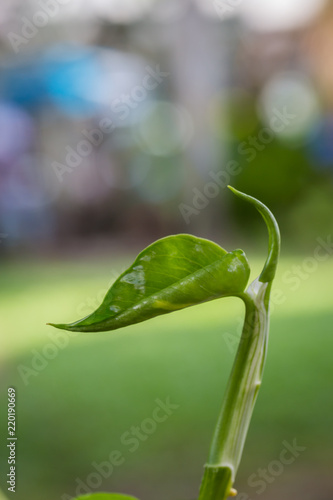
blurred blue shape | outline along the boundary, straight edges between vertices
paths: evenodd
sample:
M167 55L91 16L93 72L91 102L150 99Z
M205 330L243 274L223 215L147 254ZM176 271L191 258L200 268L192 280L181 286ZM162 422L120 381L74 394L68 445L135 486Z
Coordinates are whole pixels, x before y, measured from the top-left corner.
M316 167L322 169L329 169L333 170L333 115L330 114L322 117L316 124L311 131L310 140L307 146L309 157Z
M104 77L104 71L98 61L98 49L88 48L58 47L46 52L44 56L43 69L47 92L53 102L61 112L70 116L76 117L92 115L96 112L97 105L92 98L98 91L99 83Z
M71 46L57 46L19 61L14 64L6 65L2 69L2 74L0 82L0 93L3 99L13 102L27 109L32 110L40 106L51 104L55 105L61 113L72 116L90 115L96 112L97 104L88 96L93 96L98 90L98 83L105 75L102 67L97 60L98 49L90 48L82 48Z
M27 109L34 108L44 102L46 98L46 89L43 75L43 71L39 64L35 62L36 59L30 61L26 60L19 64L2 67L0 85L0 92L3 100L10 101Z
M129 126L141 119L141 108L155 96L155 86L145 89L145 83L147 76L147 66L150 72L154 70L144 58L108 48L89 46L83 47L71 45L55 45L50 48L7 64L2 64L0 80L0 99L10 101L32 113L43 107L48 107L59 113L74 119L90 118L99 115L106 117L111 117L115 125L120 127ZM142 99L132 93L138 89L147 94L145 102L141 104ZM48 117L52 119L52 113L48 113Z

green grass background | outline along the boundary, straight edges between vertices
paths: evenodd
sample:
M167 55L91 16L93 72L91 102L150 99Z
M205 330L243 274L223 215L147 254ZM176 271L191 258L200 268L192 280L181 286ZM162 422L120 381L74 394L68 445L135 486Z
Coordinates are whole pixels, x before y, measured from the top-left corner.
M6 492L6 392L9 385L17 390L17 500L60 500L64 494L74 495L77 477L84 481L94 469L91 462L107 460L111 450L120 450L126 459L101 486L101 490L122 492L135 495L144 500L182 500L195 498L223 393L234 357L230 342L238 339L243 305L236 299L219 300L160 317L116 332L71 336L67 348L61 349L42 371L29 378L26 386L18 372L18 365L30 366L36 349L40 354L57 331L44 324L49 321L59 322L72 321L88 313L96 306L110 282L132 260L128 258L94 261L88 260L14 263L1 267L0 314L1 340L1 450L1 487ZM267 365L236 485L245 500L257 498L257 494L247 483L248 476L278 458L285 439L290 443L294 439L307 449L280 476L275 478L261 498L282 498L327 500L333 496L329 479L333 462L333 328L332 259L322 262L312 272L304 271L304 256L283 257L274 289L279 291L281 303L273 306ZM133 454L120 443L121 434L151 415L158 399L168 398L180 406ZM305 274L296 287L286 282L286 273L291 272L296 264ZM259 269L262 259L254 255L249 259L255 271ZM326 485L314 496L309 496L318 482Z

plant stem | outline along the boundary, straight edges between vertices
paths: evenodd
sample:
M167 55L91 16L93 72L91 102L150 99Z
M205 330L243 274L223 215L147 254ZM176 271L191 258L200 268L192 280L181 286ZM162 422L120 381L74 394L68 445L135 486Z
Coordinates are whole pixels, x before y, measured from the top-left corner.
M269 300L272 283L276 272L280 249L280 234L278 225L273 215L265 205L256 199L229 186L233 193L256 208L264 219L268 230L269 238L268 246L269 250L267 258L261 274L248 288L246 292L238 295L244 301L246 310L244 325L236 357L229 380L224 400L213 438L209 457L200 490L199 500L224 500L229 496L235 496L236 491L232 488L242 455L245 441L261 381L266 355L269 326Z
M263 369L266 356L269 324L269 298L271 287L271 282L261 283L258 278L249 287L247 291L238 296L245 302L245 319L241 338L236 357L228 383L222 407L213 438L208 461L205 467L205 471L200 491L199 500L224 500L229 496L233 496L235 492L232 488L240 461L254 406L261 383Z

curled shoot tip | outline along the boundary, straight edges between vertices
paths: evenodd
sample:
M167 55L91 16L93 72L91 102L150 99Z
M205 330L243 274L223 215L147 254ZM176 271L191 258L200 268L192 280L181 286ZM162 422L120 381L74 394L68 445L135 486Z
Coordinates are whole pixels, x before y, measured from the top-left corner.
M266 261L259 277L259 281L265 283L271 282L274 278L276 271L280 250L280 231L276 220L271 211L261 202L255 198L239 191L229 185L228 188L238 197L252 204L259 212L265 221L269 236L268 251L268 255Z

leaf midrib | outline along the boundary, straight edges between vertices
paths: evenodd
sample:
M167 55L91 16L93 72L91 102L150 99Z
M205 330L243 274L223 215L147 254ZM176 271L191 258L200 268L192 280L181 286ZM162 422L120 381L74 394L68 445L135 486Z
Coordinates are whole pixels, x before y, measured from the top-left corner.
M204 270L205 270L214 277L209 271L208 269L212 267L218 262L223 260L226 256L230 254L230 252L226 252L226 253L221 259L217 259L213 262L207 266L204 266L192 273L168 286L160 290L163 291L163 292L176 285L185 279L187 279L191 277ZM106 324L120 317L124 314L130 310L134 308L133 305L132 307L128 307L125 311L119 313L108 320L103 320L96 323L86 324L88 325L83 325L81 326L86 326L99 325L105 322ZM148 301L149 301L154 294L159 292L154 292L154 293L150 295L144 299L140 300L135 306L140 306L143 302ZM92 315L96 313L92 313Z

